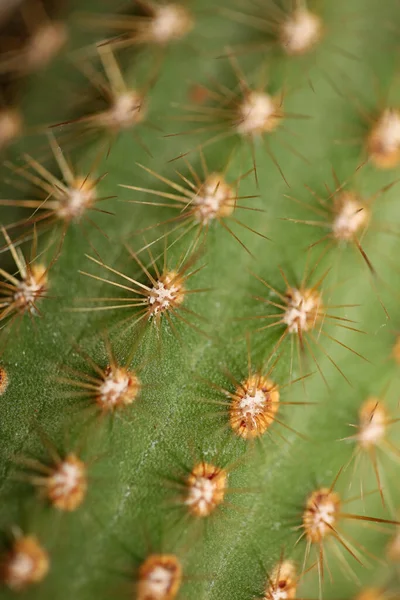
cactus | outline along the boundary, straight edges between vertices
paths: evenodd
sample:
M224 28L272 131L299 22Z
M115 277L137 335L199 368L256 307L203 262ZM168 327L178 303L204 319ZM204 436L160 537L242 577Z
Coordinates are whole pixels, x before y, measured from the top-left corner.
M2 7L0 142L2 170L0 204L2 210L0 415L1 477L1 597L102 599L107 597L158 600L182 598L287 600L292 598L391 599L399 598L399 410L396 385L400 360L397 309L397 214L400 112L397 58L400 10L397 0L308 1L200 2L175 3L137 0L124 6L90 1L60 8L57 2L27 0Z

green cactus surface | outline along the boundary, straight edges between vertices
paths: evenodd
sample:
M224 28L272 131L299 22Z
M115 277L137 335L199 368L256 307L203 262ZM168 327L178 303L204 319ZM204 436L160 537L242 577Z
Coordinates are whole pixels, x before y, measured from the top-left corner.
M0 597L42 600L174 600L318 600L394 600L400 598L400 509L399 300L400 89L399 68L400 4L398 0L216 0L189 0L181 5L162 0L60 2L28 0L0 10L1 315L0 320Z

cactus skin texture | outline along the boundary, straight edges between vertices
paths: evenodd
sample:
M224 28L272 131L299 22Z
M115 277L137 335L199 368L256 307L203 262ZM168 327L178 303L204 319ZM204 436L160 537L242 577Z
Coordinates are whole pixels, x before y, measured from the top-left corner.
M399 60L400 8L399 0L301 1L216 2L193 0L172 15L167 1L59 3L28 0L2 12L0 137L1 153L2 297L0 396L0 456L1 598L101 600L108 598L225 600L306 598L391 599L400 598L399 489L398 294L400 127L395 115L400 108ZM43 48L26 46L41 26L52 24ZM343 189L359 195L344 209ZM250 95L250 90L267 91L271 100ZM302 22L279 30L289 16ZM28 172L46 181L40 190ZM307 9L323 22L307 19Z

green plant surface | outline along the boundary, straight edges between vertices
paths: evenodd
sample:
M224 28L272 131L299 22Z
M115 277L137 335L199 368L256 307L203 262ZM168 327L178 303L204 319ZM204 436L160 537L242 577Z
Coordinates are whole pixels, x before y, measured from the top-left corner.
M267 576L283 554L302 565L306 541L295 544L306 498L317 486L330 486L341 468L349 463L355 444L340 440L353 434L360 404L369 396L384 396L394 420L398 418L397 369L391 354L398 326L396 253L399 190L394 184L373 205L380 232L371 225L361 244L377 273L373 277L354 243L332 248L320 258L324 243L306 249L324 236L323 230L299 222L315 218L306 207L291 200L288 195L315 207L319 204L304 185L329 198L324 183L333 189L332 168L341 182L350 179L364 159L363 142L344 143L369 128L358 109L378 110L377 88L396 102L396 24L400 27L399 3L354 0L326 5L328 23L345 22L344 28L332 28L333 41L351 56L334 49L317 52L316 65L301 60L304 70L294 68L295 58L280 60L275 50L239 54L237 59L248 81L256 81L261 68L267 66L272 88L288 87L284 111L311 117L287 121L293 136L273 132L270 147L289 184L289 188L260 141L255 144L258 184L252 172L240 184L240 195L259 212L236 209L238 219L270 240L236 225L231 226L252 256L218 222L210 226L195 267L206 265L188 281L188 289L208 289L187 297L187 306L205 320L185 315L202 333L177 320L178 338L165 321L134 328L135 309L94 311L92 298L129 296L124 291L85 276L81 271L118 282L118 278L88 259L88 255L141 282L146 280L125 245L136 251L168 230L168 225L136 233L176 216L176 210L129 202L160 200L119 185L171 190L136 163L177 182L177 171L190 176L183 154L197 172L201 172L200 148L210 133L169 136L198 126L183 119L192 84L238 86L226 49L258 39L253 29L221 15L213 2L192 2L198 14L190 51L182 40L164 52L156 83L150 93L149 119L157 128L142 134L151 155L127 132L120 134L108 153L105 138L79 138L79 125L53 129L58 141L78 171L86 174L103 148L96 175L107 174L98 186L98 196L111 197L100 206L113 214L94 214L97 227L71 225L49 276L49 297L40 301L41 317L25 318L4 326L2 363L10 379L7 391L0 397L1 525L3 532L13 525L37 534L51 557L50 575L23 594L30 599L132 598L135 570L150 551L175 552L182 560L185 578L179 598L235 600L262 598ZM279 268L293 285L318 263L313 283L328 271L322 288L326 304L338 306L331 313L350 320L361 333L340 327L340 321L326 319L322 329L363 357L321 335L315 363L308 352L300 363L288 337L279 348L280 357L271 376L280 386L305 375L312 375L281 390L282 405L268 433L252 443L233 435L226 410L212 401L222 401L221 392L210 384L234 391L230 376L240 381L247 375L249 335L251 362L255 370L263 367L285 328L254 331L268 322L254 317L279 312L256 297L277 301L257 276L283 294L286 287ZM398 569L386 561L386 550L396 527L343 521L342 530L379 558L361 566L343 547L340 553L359 581L350 580L336 554L329 551L323 586L323 598L353 598L367 586L386 586L399 595ZM76 448L90 465L89 491L82 508L64 515L39 498L30 481L21 481L21 457L48 460L42 431L62 454ZM144 387L135 403L112 416L99 414L94 405L71 396L72 387L60 381L65 366L93 374L77 346L104 369L109 361L103 341L108 337L121 364L133 355L131 369L136 369ZM386 506L382 504L372 463L352 471L354 462L341 472L336 489L346 498L365 494L350 505L351 513L395 520L399 503L397 459L381 453L379 463ZM190 517L183 505L176 506L177 490L170 484L203 459L229 469L229 492L226 504L205 520ZM72 99L88 84L71 64L62 68L54 64L37 84L31 75L23 103L34 125L68 119L73 112L57 92L57 81L70 81ZM209 171L224 169L228 161L231 180L253 169L251 146L237 136L203 147ZM144 79L159 58L153 51L129 48L116 52L128 84ZM5 151L4 158L24 164L21 153L27 151L57 172L44 133L25 137ZM369 196L398 179L398 168L384 173L367 162L355 175L360 191ZM317 567L306 573L298 591L298 598L318 598L319 590ZM173 266L190 246L190 233L168 249L168 262ZM62 229L58 225L53 232L39 234L39 250L47 247L50 234L56 239L44 256L55 256ZM87 45L86 30L77 13L71 17L71 30L78 29L72 49ZM4 225L28 215L28 211L2 207ZM2 267L12 274L16 269L8 252L1 253ZM22 197L5 182L3 198ZM399 447L398 424L390 427L391 442ZM154 256L163 255L164 239L151 246ZM89 48L81 59L99 61ZM278 143L288 138L296 154ZM85 4L85 12L96 12L96 3ZM110 32L95 30L98 42ZM138 255L148 265L151 261L144 250ZM0 597L13 597L13 593L3 589ZM20 246L27 255L31 241Z

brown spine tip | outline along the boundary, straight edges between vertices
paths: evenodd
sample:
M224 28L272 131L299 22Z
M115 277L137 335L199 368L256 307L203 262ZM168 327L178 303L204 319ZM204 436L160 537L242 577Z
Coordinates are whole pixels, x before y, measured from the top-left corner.
M23 536L15 540L10 550L1 559L0 567L1 579L5 585L14 591L21 591L34 584L41 582L45 577L49 570L49 558L47 553L40 545L35 536Z
M9 382L9 378L7 372L4 367L0 366L0 396L4 394L6 391L8 387Z
M392 351L392 355L397 364L400 365L400 336L399 334L393 346Z
M142 564L139 569L137 588L137 600L173 600L177 595L181 585L182 579L182 568L178 559L175 555L161 554L155 554L149 556Z

